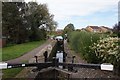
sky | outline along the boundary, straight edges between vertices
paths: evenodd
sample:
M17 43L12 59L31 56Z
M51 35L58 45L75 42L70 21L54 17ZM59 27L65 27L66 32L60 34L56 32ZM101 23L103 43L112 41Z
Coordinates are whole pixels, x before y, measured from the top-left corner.
M72 23L74 25L75 29L79 29L84 28L88 26L104 26L112 28L118 21L118 4L119 0L32 0L38 2L39 3L43 3L47 4L48 8L49 8L49 12L54 15L54 20L57 21L58 25L57 29L64 29L64 28L67 24ZM31 1L31 0L26 0L26 2Z

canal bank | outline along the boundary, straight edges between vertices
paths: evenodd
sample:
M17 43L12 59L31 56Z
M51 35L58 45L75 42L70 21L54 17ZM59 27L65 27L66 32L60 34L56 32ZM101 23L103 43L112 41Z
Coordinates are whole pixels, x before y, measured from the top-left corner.
M52 49L54 46L56 42L55 40L51 40L46 44L45 45L45 46L40 49L39 50L33 57L29 59L28 63L36 63L36 59L35 56L37 56L38 63L39 62L44 62L44 55L43 54L46 50L48 52L48 56L49 56L52 50ZM18 74L17 74L15 78L21 78L25 79L30 78L34 79L38 73L39 72L33 70L37 68L35 67L26 67Z
M71 49L70 48L68 45L67 41L65 39L60 46L60 43L58 46L58 42L56 43L55 44L52 49L50 55L53 55L48 57L48 61L47 62L38 63L34 65L36 67L32 67L30 71L30 67L29 69L28 67L29 71L25 74L28 76L23 78L31 78L37 80L38 80L38 77L41 80L62 80L60 79L64 80L74 79L78 78L77 79L85 78L86 80L92 78L97 78L95 79L102 78L107 78L105 79L111 78L113 79L117 77L113 75L112 71L102 71L99 67L101 66L99 65L98 64L98 68L95 68L95 69L91 67L91 68L86 66L90 66L93 64L89 64L85 61L81 59L79 55L78 55ZM65 61L67 62L64 62L64 58L64 54L66 54L66 59ZM72 63L77 63L79 66L80 67L75 66L77 65ZM95 63L93 67L97 66L97 64L96 65ZM84 66L84 68L80 66L85 65ZM63 62L59 62L62 60ZM53 50L54 52L54 53L52 52ZM67 66L65 67L62 66ZM63 47L64 45L64 49ZM55 47L55 51L54 49ZM63 52L62 50L63 48ZM40 60L38 61L40 62ZM37 70L36 68L37 66Z
M76 70L78 71L76 73L72 73L70 77L74 79L78 78L76 79L86 78L86 80L88 79L88 80L92 78L93 80L93 78L96 79L101 78L102 80L102 78L107 80L108 79L112 80L113 79L118 79L119 78L120 80L120 77L119 77L115 75L114 75L112 71L106 71L97 69L83 68L75 68L74 66L75 71ZM80 56L80 53L76 53L73 49L72 50L66 40L64 42L64 49L68 56L67 55L66 60L68 63L72 63L72 61L71 57L74 56L75 56L74 62L77 63L88 64L87 61L83 60Z

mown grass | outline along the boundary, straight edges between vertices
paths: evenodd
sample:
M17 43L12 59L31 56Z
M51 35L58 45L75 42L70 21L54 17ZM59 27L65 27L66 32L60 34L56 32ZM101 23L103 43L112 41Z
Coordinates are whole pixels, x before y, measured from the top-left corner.
M93 33L83 31L79 32L76 31L72 32L71 33L68 37L70 46L71 46L73 50L75 50L78 54L79 52L81 57L89 62L93 63L97 63L97 59L95 55L89 52L89 46L93 45L91 44L98 42L96 41L100 39L100 37L103 38L101 37L105 37L107 36L103 34Z
M2 61L4 61L16 58L21 56L26 53L39 46L45 42L46 41L33 41L35 42L30 42L16 45L12 46L4 47L2 50Z
M37 41L33 42L30 42L16 45L4 47L2 50L2 61L13 59L21 56L26 53L39 46L45 42L46 41ZM12 68L14 69L10 69L2 70L3 76L2 77L3 79L8 78L13 78L20 72L25 68ZM26 62L25 60L24 62Z
M2 78L3 79L15 78L17 74L18 74L25 68L13 68L9 69L3 69L2 72L3 73ZM28 63L28 61L21 61L24 63Z
M2 78L14 78L19 72L23 70L23 68L14 68L12 69L2 70L3 75Z

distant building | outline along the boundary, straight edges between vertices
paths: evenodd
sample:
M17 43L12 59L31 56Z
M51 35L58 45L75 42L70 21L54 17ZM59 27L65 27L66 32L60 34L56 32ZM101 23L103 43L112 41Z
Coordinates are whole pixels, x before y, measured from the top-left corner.
M97 27L99 26L87 26L86 29L87 31L91 32L104 33L109 31L113 31L109 28L104 26Z
M63 29L57 29L56 33L57 35L61 35L63 33Z
M100 32L102 30L97 26L87 26L86 29L87 31L92 32Z
M100 26L101 30L101 32L104 32L113 31L109 28L104 26Z

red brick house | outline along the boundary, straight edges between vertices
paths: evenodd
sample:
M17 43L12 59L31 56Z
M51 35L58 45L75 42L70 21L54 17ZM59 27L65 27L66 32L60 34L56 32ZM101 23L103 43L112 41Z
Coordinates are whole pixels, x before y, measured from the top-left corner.
M107 27L103 26L97 27L99 26L87 26L86 29L87 31L91 32L104 33L110 31L111 31L111 29Z
M101 32L101 31L100 27L96 26L87 26L86 29L87 31L92 32Z
M56 34L58 35L62 35L63 31L63 29L57 29Z
M111 31L109 32L113 31L109 28L104 26L100 26L102 32L106 32Z

